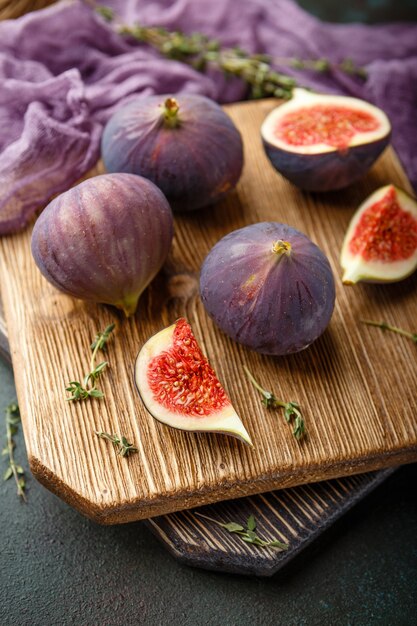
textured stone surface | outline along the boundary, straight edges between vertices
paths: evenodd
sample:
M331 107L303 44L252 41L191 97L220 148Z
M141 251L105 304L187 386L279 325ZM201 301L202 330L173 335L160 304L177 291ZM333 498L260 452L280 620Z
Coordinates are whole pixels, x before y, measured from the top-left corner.
M114 626L180 624L184 626L216 625L284 626L396 624L411 625L417 609L416 579L417 557L417 509L414 492L417 476L417 465L402 468L287 567L271 579L246 578L191 569L176 563L156 541L142 523L113 527L98 526L82 517L28 476L28 505L19 502L11 482L0 483L0 625L5 626ZM13 380L9 367L0 361L0 411L14 398ZM18 435L17 460L24 460L24 439ZM4 443L4 427L1 421L1 442Z

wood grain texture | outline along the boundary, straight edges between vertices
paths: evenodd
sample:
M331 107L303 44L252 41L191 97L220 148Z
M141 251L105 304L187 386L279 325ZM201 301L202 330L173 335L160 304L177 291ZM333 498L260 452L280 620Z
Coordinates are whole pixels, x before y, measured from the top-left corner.
M364 474L285 489L233 500L226 501L204 507L161 516L143 521L174 558L187 565L210 570L260 576L270 576L280 569L327 529L336 520L396 470L392 468ZM256 516L258 531L263 536L273 537L288 541L288 550L250 548L236 536L232 536L216 524L201 517L199 512L221 523L232 521L245 522L251 514ZM11 363L6 325L0 300L0 347L3 356Z
M103 523L125 522L217 501L413 461L417 458L417 426L415 418L416 353L414 344L357 323L363 317L390 320L406 328L414 328L417 297L415 276L396 285L343 287L340 280L339 251L349 219L360 202L376 188L391 181L409 190L408 182L392 150L387 151L360 185L335 193L323 195L302 193L285 181L272 169L263 153L257 129L274 102L236 104L227 109L242 132L246 149L244 174L236 192L214 208L191 215L177 215L175 241L167 265L143 296L135 319L125 322L111 308L82 303L59 293L42 278L30 257L30 231L0 240L0 276L18 394L31 469L42 483L87 515ZM281 359L256 355L223 336L207 317L198 297L198 270L209 249L224 234L249 223L265 220L284 221L305 232L326 251L336 277L337 297L335 312L327 332L305 352ZM158 423L145 411L133 386L132 369L136 352L149 336L182 315L188 318L203 349L209 357L255 443L253 450L226 436L177 432ZM107 399L86 403L65 403L65 383L81 376L87 365L89 344L96 331L117 318L116 334L107 354L111 367L101 383ZM272 388L282 397L297 400L304 409L310 436L300 446L279 413L264 410L242 371L244 362L267 388ZM106 442L96 439L93 430L121 432L136 443L140 452L129 459L120 459Z
M349 477L315 483L218 503L208 506L160 516L143 521L175 559L187 565L210 570L260 576L271 576L289 562L349 509L357 503L395 471L391 468ZM220 523L235 521L244 524L250 515L256 515L259 533L264 537L280 537L282 541L288 541L288 549L284 551L271 548L261 549L253 546L249 548L240 538L231 535L214 523L198 515L203 514ZM0 350L3 357L11 363L6 325L0 300Z
M210 570L260 576L271 576L288 563L336 521L342 515L391 475L396 470L392 468L373 472L270 492L170 514L144 521L154 534L177 560L188 565ZM256 517L258 536L269 540L278 539L288 545L288 549L284 551L270 547L260 548L247 544L235 535L230 534L217 524L202 518L201 513L221 523L233 521L244 525L251 514Z
M17 18L29 12L45 8L57 0L0 0L0 20L13 19Z

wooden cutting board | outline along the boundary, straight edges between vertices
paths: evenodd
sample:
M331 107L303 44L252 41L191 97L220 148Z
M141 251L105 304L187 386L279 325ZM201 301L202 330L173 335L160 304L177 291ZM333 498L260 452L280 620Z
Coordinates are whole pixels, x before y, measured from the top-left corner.
M274 105L273 100L229 106L228 110L244 136L246 166L237 190L218 206L192 215L176 215L176 234L173 249L165 268L143 296L135 319L126 321L108 307L84 304L59 293L40 276L30 255L30 231L0 240L0 277L19 400L31 469L43 484L90 517L105 524L125 522L244 495L400 464L417 460L417 424L415 419L416 347L411 341L359 324L359 318L383 319L413 330L417 300L416 276L395 285L343 287L340 280L339 252L348 221L361 200L378 187L389 182L411 189L394 153L389 149L361 183L341 192L323 195L302 193L280 177L266 161L259 137L260 123ZM207 252L222 235L246 224L265 220L284 221L308 234L327 254L336 277L337 299L334 315L327 332L306 351L283 359L260 356L228 340L208 319L198 298L198 270ZM188 318L204 351L209 357L255 443L253 450L228 436L184 433L159 424L144 410L131 378L134 359L141 345L152 334L184 314ZM88 367L89 345L96 332L117 319L117 329L107 355L111 367L100 382L106 399L74 404L65 402L66 382L79 378ZM265 410L243 373L244 363L265 386L284 398L297 400L303 408L309 433L307 440L298 444L279 412ZM128 459L119 458L108 444L94 436L95 429L121 433L136 444L140 451Z
M185 564L211 570L261 576L271 576L285 565L337 520L341 516L393 473L395 467L382 470L269 492L248 497L225 501L199 508L159 516L143 521L162 544L176 559ZM260 535L286 542L288 550L278 550L271 547L260 548L249 546L237 536L231 536L218 524L233 520L244 524L251 514L255 514ZM7 361L11 361L6 327L0 300L0 353Z

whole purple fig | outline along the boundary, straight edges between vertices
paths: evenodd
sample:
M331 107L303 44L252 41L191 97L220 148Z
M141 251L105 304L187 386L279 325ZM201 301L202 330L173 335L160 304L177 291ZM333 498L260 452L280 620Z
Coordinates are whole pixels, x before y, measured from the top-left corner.
M138 176L127 174L107 174L88 179L52 200L42 213L35 224L32 236L32 253L36 263L45 278L61 291L77 298L113 305L124 311L127 317L135 312L140 295L155 276L166 259L173 238L173 221L171 209L162 192L151 182Z
M322 334L329 322L333 311L335 299L335 283L327 256L307 236L285 224L273 222L265 222L250 225L226 235L211 249L202 266L200 284L201 297L206 310L221 330L238 342L262 354L281 355L297 352L307 347Z
M136 99L120 109L112 116L105 128L102 140L102 157L108 172L127 172L144 176L156 184L164 193L173 209L184 211L198 209L216 202L235 186L241 174L243 165L243 149L241 135L230 118L217 103L203 96L184 94L175 98L166 95L143 97Z

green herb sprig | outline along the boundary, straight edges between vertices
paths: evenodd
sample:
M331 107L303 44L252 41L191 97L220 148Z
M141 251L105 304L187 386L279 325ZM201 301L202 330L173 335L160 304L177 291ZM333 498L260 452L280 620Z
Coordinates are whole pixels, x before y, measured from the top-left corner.
M297 69L306 69L322 73L326 73L337 70L362 79L366 78L366 73L364 69L355 65L351 59L346 59L337 64L331 64L329 60L324 58L312 60L305 60L291 57L273 58L264 54L251 54L238 47L230 48L222 48L218 41L200 33L185 34L179 31L169 31L165 28L136 25L130 26L123 24L109 7L101 6L95 8L106 21L113 23L120 34L135 39L152 47L165 57L188 64L200 72L204 72L210 67L221 71L227 76L237 77L244 81L250 88L250 94L252 98L259 98L271 96L286 99L291 99L293 90L297 85L297 81L292 77L275 70L273 66L284 65Z
M385 331L390 331L397 334L404 336L410 339L417 344L417 334L389 324L385 322L379 322L371 320L361 319L360 322L367 325L377 327Z
M278 540L267 541L260 538L256 532L257 524L254 516L250 515L246 522L246 526L233 522L224 523L202 514L196 512L195 515L210 521L216 524L231 533L239 535L244 542L261 547L271 547L283 550L287 550L289 546L286 544Z
M286 402L278 399L273 393L262 388L253 376L246 366L244 366L245 373L253 385L262 395L262 403L268 408L284 408L284 414L285 420L289 423L293 421L293 435L298 440L302 439L306 433L305 423L301 411L299 404L297 402L293 401Z
M109 363L104 361L95 366L96 357L99 350L105 351L111 332L116 328L114 323L107 326L104 331L97 334L91 345L92 353L90 361L90 370L83 380L82 384L78 381L70 381L65 390L71 394L66 401L77 401L84 400L88 398L103 398L104 394L101 390L97 388L97 381Z
M114 446L118 454L123 457L126 457L133 453L138 451L137 447L127 441L126 437L117 435L116 434L112 435L105 432L99 431L95 431L95 434L100 438L105 439L111 442Z
M15 481L17 489L17 495L25 502L27 501L25 491L26 486L25 477L25 473L22 467L16 463L14 456L14 452L16 445L14 437L18 432L18 426L20 423L20 413L18 405L15 403L11 403L6 408L5 413L7 442L5 447L2 452L3 455L8 457L8 466L2 478L6 481L13 477Z

